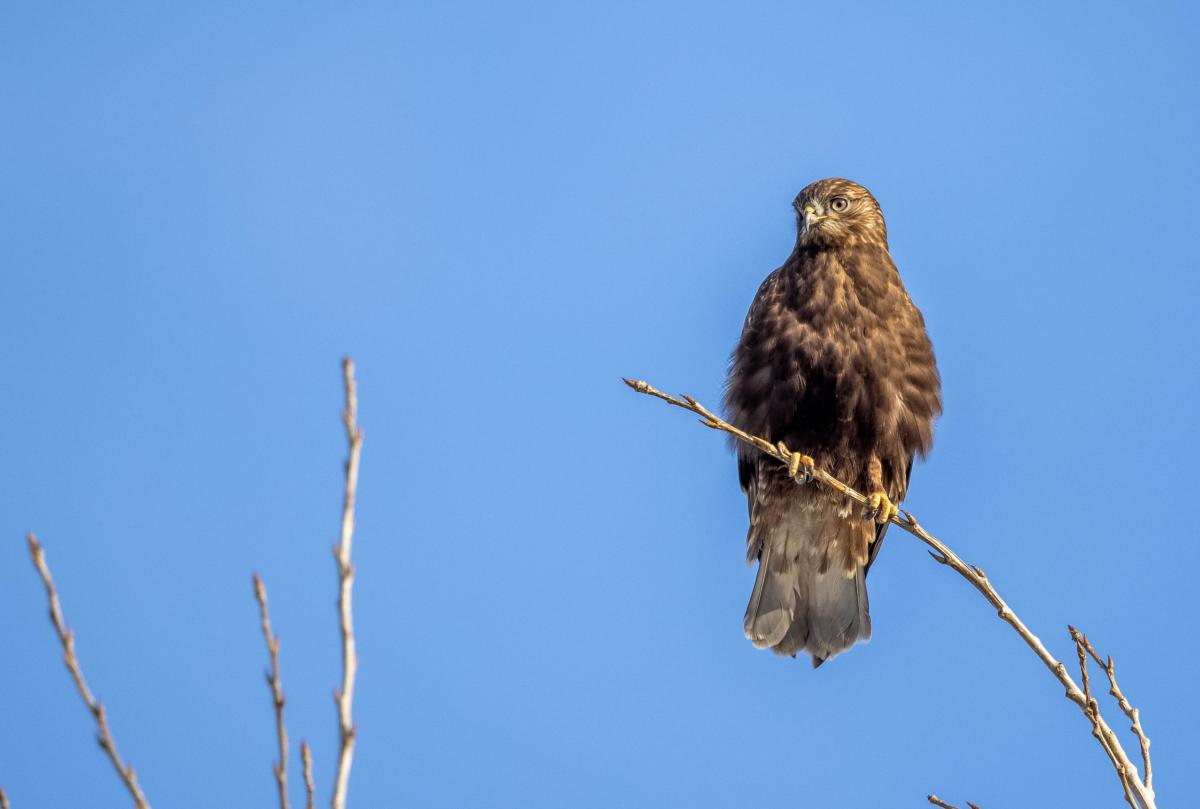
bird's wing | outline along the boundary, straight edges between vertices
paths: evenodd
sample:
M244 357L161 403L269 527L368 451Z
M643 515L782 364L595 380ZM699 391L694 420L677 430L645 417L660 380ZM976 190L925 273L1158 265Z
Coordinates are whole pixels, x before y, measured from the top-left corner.
M768 465L768 460L755 450L752 457L748 457L739 452L738 457L739 480L743 491L746 495L749 515L749 525L746 538L748 563L758 559L762 548L762 530L766 520L763 506L766 502L770 485L769 476L772 471Z
M884 537L891 522L877 526L874 538L871 543L868 558L864 572L869 570L875 559L881 549ZM889 498L896 498L892 501L899 506L907 492L908 484L911 474L913 463L913 456L909 455L903 479L895 492L888 492Z

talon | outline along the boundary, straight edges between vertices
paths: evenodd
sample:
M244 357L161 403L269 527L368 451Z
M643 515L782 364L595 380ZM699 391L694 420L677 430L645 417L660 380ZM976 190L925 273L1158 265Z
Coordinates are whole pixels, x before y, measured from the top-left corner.
M885 492L879 491L871 493L868 497L868 502L864 514L864 519L872 519L879 524L885 524L898 514L898 507L891 502Z
M796 452L789 452L788 475L799 483L807 483L811 481L815 475L815 463L812 457Z

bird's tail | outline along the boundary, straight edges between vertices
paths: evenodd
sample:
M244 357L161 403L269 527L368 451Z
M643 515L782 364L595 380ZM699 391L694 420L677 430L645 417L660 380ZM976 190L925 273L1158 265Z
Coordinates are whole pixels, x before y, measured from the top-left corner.
M817 508L798 502L761 529L762 536L752 538L752 548L758 544L759 569L745 615L744 632L757 648L770 648L778 654L793 656L803 649L812 655L814 667L858 642L870 639L871 625L865 581L867 546L874 527L871 522L844 518L833 508Z

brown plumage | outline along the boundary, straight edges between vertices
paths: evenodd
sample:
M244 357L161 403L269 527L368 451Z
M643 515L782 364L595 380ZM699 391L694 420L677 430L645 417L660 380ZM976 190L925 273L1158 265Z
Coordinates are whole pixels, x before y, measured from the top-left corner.
M865 515L853 502L814 483L797 486L778 463L748 448L738 450L739 478L749 504L748 556L760 565L745 619L745 632L756 646L791 656L802 650L812 654L814 666L871 635L865 582L866 572L880 548L889 517L906 494L913 458L931 449L933 421L941 411L940 380L922 316L909 298L889 253L883 214L870 191L846 179L825 179L807 186L795 200L800 234L788 260L766 278L756 294L732 358L725 399L728 420L743 429L813 458L815 465L870 496L877 507Z

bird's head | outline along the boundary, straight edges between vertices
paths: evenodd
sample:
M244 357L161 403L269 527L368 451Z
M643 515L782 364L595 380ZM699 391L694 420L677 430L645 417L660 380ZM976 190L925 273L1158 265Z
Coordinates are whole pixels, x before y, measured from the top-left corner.
M804 188L796 198L793 204L798 216L799 244L829 247L868 243L887 244L886 227L881 210L876 200L867 189L851 181L838 178L818 180Z

